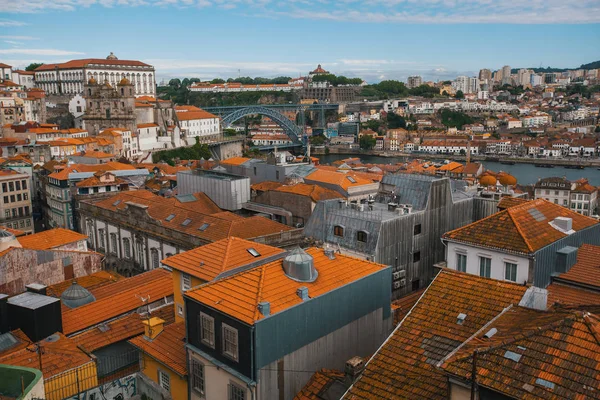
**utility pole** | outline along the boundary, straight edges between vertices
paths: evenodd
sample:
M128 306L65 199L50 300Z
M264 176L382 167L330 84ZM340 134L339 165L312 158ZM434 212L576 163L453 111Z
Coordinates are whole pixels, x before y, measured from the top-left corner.
M477 358L478 350L475 350L473 354L472 370L471 377L471 395L470 399L472 400L476 400L477 398L476 394L477 390L476 375L477 374L476 369Z

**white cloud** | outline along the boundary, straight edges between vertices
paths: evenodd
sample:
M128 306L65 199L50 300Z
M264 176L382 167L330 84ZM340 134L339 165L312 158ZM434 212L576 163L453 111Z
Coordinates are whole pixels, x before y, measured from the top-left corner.
M0 35L0 39L5 40L38 40L39 38L28 36L22 36L4 35Z
M4 40L4 42L8 44L17 46L19 45L23 45L23 42L19 42L10 40Z
M46 10L63 11L72 11L89 6L115 7L119 6L136 7L175 7L179 8L200 7L216 7L223 12L232 12L264 18L292 18L363 23L412 23L477 24L498 23L521 24L564 23L600 23L600 2L596 0L565 1L561 0L413 0L279 0L107 0L0 0L0 12L25 13L41 12Z
M14 54L27 55L50 56L58 56L75 55L79 55L86 54L81 52L71 51L52 49L28 49L17 48L13 49L0 49L0 54Z
M4 20L0 19L0 26L3 27L17 27L26 25L26 23L19 21L8 20ZM2 5L0 5L0 12L2 12Z

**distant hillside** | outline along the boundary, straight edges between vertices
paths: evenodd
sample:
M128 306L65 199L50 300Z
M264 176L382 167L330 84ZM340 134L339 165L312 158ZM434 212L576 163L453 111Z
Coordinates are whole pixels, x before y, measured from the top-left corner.
M575 68L555 68L551 67L541 68L526 68L532 70L536 73L546 73L559 72L563 72L571 70L583 69L587 70L600 68L600 61L594 61L594 62L583 64L579 67ZM520 68L512 68L510 73L517 73Z

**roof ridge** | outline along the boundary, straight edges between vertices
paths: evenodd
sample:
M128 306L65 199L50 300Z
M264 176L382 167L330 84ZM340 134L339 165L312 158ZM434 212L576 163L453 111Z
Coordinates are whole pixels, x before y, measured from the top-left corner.
M529 204L530 203L526 203L512 207L510 207L505 210L508 214L516 229L526 245L530 252L534 251L532 246L527 239L524 234L522 230L513 216L511 212L511 210L513 210L520 207L521 206Z
M591 326L591 322L589 320L591 315L593 315L597 319L596 315L589 312L585 312L582 317L584 323L596 341L599 346L600 346L600 331L596 332L596 330Z
M259 281L257 294L255 303L257 304L259 303L261 298L264 281L264 280L266 265L271 264L269 263L265 264L263 264L260 269L260 277ZM258 320L258 318L259 310L257 306L254 312L254 321Z
M223 261L221 264L221 271L219 272L223 272L225 270L228 260L231 247L235 237L231 236L229 236L225 239L227 240L224 257L223 256Z
M461 231L466 228L481 222L492 218L493 217L498 216L503 213L507 211L509 209L506 209L492 214L486 217L468 224L450 231L443 234L442 237L448 237L447 235L451 233Z

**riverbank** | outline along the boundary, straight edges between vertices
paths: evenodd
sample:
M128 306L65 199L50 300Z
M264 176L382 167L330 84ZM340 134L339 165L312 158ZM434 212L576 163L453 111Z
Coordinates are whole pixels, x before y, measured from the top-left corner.
M421 159L428 160L437 160L444 159L461 162L466 162L466 155L446 154L414 153L387 152L383 151L341 148L330 147L327 154L325 148L315 148L311 149L311 155L317 156L330 154L331 155L347 155L350 157L370 156L388 158ZM565 167L580 167L578 166L593 168L600 167L600 158L588 159L544 159L515 157L503 158L497 156L471 155L471 161L490 162L499 162L502 164L521 164L544 165L549 165Z

